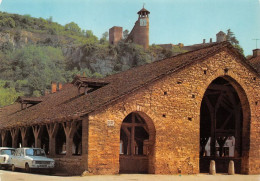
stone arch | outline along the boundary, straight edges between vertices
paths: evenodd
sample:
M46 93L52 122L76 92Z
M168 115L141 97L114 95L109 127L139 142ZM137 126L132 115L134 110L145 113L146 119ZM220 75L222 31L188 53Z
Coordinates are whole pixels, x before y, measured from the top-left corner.
M12 140L15 142L13 144L15 148L18 148L23 145L23 143L21 129L17 129L17 137L14 138L18 140Z
M72 138L72 150L73 148L72 153L74 155L81 155L82 153L82 121L81 121L76 125L75 126L75 130L72 132L74 132Z
M28 147L36 147L35 142L33 131L32 127L27 127L26 135L26 139L23 141L27 142L24 144Z
M120 130L120 153L119 157L120 167L120 173L154 173L154 158L155 132L155 127L152 120L148 115L143 112L139 111L135 111L130 113L126 116L122 122Z
M203 102L206 94L208 90L215 80L223 80L227 82L231 86L238 98L236 99L240 102L239 108L241 111L241 113L237 112L238 117L242 117L236 119L241 121L235 122L236 126L234 134L240 137L236 137L237 140L235 144L235 152L239 152L241 153L236 153L230 158L226 160L222 159L223 168L227 171L228 164L229 160L236 160L236 165L238 173L247 173L249 162L248 157L249 153L250 141L250 128L251 112L248 97L245 91L242 86L246 86L241 80L241 79L231 72L229 75L224 75L221 71L217 71L214 78L214 76L207 80L205 91L201 98L200 121L201 122L203 118L203 112L201 112L203 108ZM216 144L219 144L219 153L223 154L222 153L223 149L222 151L221 145L226 143L225 139L216 141ZM200 135L200 144L202 147L209 142L207 139L203 139ZM203 167L202 163L203 153L200 156L200 168ZM209 155L215 158L208 158L217 160L216 153L212 153L215 155ZM201 135L203 131L203 125L201 124L200 133ZM217 115L216 115L215 125L216 128L217 121ZM228 124L227 120L223 123ZM226 119L232 119L230 116ZM221 115L226 114L222 112ZM225 134L224 131L223 129L223 134ZM222 134L221 132L217 134ZM218 114L216 111L215 114ZM236 79L232 77L238 78ZM209 112L209 107L208 110Z
M66 154L67 149L66 146L66 135L63 127L61 123L57 123L59 124L57 132L55 139L56 139L56 148L55 150L56 154Z
M41 127L42 130L40 136L40 141L41 139L40 144L41 142L40 146L43 150L44 149L46 154L49 155L49 150L50 152L49 147L49 140L50 140L48 132L46 125L42 125L42 129Z
M3 145L4 146L8 147L12 147L12 138L10 130L6 130L5 133L6 134L4 138Z

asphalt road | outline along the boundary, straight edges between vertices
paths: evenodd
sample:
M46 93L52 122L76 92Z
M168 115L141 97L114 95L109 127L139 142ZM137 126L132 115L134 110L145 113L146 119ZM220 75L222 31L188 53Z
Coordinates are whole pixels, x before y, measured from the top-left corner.
M159 181L260 181L260 175L232 175L234 176L227 175L223 175L219 174L215 175L214 176L205 174L193 175L163 175L133 174L113 175L91 176L87 176L83 177L77 176L73 177L53 176L44 175L36 174L29 174L21 172L14 172L2 170L0 170L0 181L154 181L152 180Z

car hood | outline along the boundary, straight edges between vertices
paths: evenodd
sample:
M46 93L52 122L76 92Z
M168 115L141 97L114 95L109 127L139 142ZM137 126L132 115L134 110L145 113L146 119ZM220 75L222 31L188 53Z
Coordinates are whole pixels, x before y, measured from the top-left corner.
M36 161L55 161L53 159L41 156L26 156L30 159Z

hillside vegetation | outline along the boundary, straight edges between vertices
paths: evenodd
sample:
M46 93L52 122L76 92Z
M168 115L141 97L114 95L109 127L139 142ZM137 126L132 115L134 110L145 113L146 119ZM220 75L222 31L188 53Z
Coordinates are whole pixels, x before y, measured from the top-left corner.
M52 17L47 19L30 17L30 15L22 15L0 12L0 103L0 107L13 103L17 97L21 95L30 96L38 96L43 95L46 89L50 89L51 81L66 83L71 81L76 74L84 74L89 77L100 77L126 70L132 67L152 62L153 61L171 56L178 53L183 52L178 47L172 50L167 50L153 44L146 52L142 47L132 43L125 43L123 40L116 45L109 45L108 40L108 33L105 31L101 38L96 37L91 30L82 30L74 21L63 26L53 21ZM125 39L128 34L124 34Z

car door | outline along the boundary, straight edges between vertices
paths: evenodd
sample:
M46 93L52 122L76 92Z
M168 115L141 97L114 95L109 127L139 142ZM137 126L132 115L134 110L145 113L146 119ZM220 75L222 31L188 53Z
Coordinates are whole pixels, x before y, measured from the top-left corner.
M15 166L19 168L22 168L22 157L23 153L22 155L23 150L22 149L18 149L18 150L15 160Z

